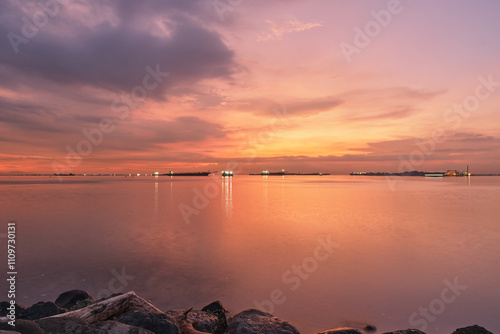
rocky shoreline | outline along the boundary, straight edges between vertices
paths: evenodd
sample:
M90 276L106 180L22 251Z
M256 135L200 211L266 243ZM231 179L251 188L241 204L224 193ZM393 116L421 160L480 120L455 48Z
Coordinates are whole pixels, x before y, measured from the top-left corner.
M28 307L16 304L12 305L7 302L0 302L0 333L41 334L102 334L106 333L117 334L190 334L208 333L219 334L299 334L298 330L291 324L268 313L253 309L243 311L231 317L219 301L214 302L204 307L200 310L170 310L163 312L146 300L131 292L116 295L96 301L89 293L81 290L72 290L63 293L53 302L40 302ZM366 325L361 328L339 328L326 330L315 334L365 334L378 333L374 325ZM493 334L482 327L475 325L455 330L452 334ZM426 334L416 328L383 333L384 334Z

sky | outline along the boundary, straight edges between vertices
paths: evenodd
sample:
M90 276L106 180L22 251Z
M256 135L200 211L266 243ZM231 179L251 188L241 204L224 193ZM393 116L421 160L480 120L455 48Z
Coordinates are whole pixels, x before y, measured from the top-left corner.
M352 171L463 170L469 165L474 173L500 173L500 19L500 2L493 0L446 0L442 1L420 0L142 0L54 0L28 1L5 0L0 2L0 173L144 173L176 171L217 171L231 169L238 173L280 170L344 174Z

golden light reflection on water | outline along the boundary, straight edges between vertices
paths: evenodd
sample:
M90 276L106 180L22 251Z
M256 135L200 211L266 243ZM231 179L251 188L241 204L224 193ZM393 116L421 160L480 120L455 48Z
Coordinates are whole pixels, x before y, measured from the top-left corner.
M227 220L232 218L233 206L233 200L232 185L233 177L222 177L222 198L224 205L224 209Z
M158 219L158 204L159 206L158 199L158 176L154 176L154 197L154 213L155 219Z

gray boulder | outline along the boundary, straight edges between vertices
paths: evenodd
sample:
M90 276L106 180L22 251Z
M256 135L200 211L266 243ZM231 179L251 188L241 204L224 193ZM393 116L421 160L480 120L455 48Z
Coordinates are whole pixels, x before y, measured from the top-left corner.
M16 319L14 327L4 322L0 323L0 330L13 331L18 332L22 334L44 334L44 331L33 321L20 319Z
M180 332L178 325L172 317L166 314L145 313L138 311L129 311L117 317L116 321L129 325L140 327L148 330L156 334L179 334Z
M138 327L129 325L116 321L104 321L93 324L89 326L84 334L154 334L154 332Z
M88 324L82 320L73 318L60 318L62 317L50 318L51 317L34 320L43 330L47 334L82 334L87 330Z
M71 309L76 306L80 305L84 307L96 301L94 299L88 292L81 290L70 290L63 293L59 295L55 301L56 305L62 308Z
M59 307L53 302L38 302L20 313L19 318L29 320L34 320L55 315L67 312L67 309L63 309Z
M287 322L276 317L268 313L254 309L250 309L239 313L229 320L227 334L279 334L299 334L298 330Z
M209 333L213 333L217 327L218 323L218 318L213 314L204 311L192 310L187 314L187 318L186 320L192 324L195 330L201 331ZM176 318L183 314L187 310L180 310L176 309L174 310L170 310L164 313L174 318Z
M491 332L482 327L477 325L472 325L474 326L463 327L465 328L460 328L454 331L452 334L492 334Z

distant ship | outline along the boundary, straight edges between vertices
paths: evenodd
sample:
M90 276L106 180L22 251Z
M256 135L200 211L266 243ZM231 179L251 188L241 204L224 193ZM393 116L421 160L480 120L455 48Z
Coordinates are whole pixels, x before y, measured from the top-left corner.
M319 176L326 175L330 175L330 173L299 173L301 172L294 173L288 172L284 170L283 170L279 172L275 172L263 171L260 173L252 173L248 175L254 175L273 176L292 175L300 175L304 176L313 175Z
M425 173L425 177L444 177L445 175L445 173L441 173L441 172L439 173Z
M207 176L211 174L211 172L190 172L174 173L173 171L169 171L169 173L163 174L161 175L168 176Z

